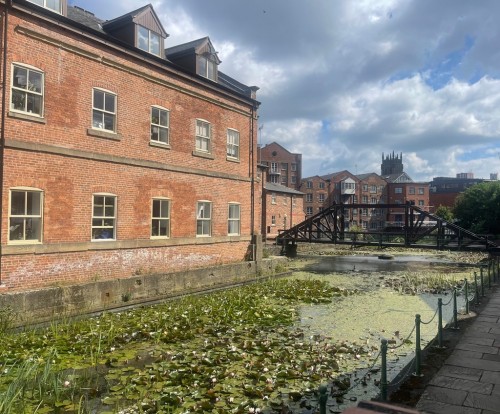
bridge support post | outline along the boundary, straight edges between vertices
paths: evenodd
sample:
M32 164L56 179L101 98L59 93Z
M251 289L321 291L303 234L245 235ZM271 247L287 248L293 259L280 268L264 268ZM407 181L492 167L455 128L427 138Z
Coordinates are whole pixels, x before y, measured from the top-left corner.
M285 245L285 255L288 257L295 258L297 255L297 244L293 243L289 243Z

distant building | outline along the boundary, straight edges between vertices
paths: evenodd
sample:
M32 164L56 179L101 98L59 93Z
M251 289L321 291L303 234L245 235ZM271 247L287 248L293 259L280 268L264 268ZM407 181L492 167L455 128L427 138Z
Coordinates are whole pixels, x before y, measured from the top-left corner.
M474 178L473 173L459 173L454 177L435 177L430 183L430 203L432 207L432 211L434 211L441 206L452 208L454 207L456 199L460 193L475 185L489 180ZM498 176L495 174L490 174L490 180L493 177Z
M258 159L259 162L269 167L267 174L267 182L278 184L297 190L299 189L301 181L302 165L302 154L290 152L279 144L274 142L264 146L264 147L259 148Z
M278 184L265 182L262 201L262 234L266 234L266 238L273 239L278 235L280 231L288 229L304 220L304 209L303 200L304 194L296 190Z
M308 217L318 213L328 206L332 202L327 202L331 194L330 180L324 178L319 176L307 177L301 181L299 189L304 195L304 209L303 214Z

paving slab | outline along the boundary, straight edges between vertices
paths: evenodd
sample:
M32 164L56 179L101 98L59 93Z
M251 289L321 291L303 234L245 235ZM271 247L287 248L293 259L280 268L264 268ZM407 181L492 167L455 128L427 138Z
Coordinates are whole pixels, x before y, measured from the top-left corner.
M479 369L471 368L461 367L450 365L445 365L438 371L437 375L447 376L462 379L474 381L478 381L482 378L484 371ZM483 382L488 382L487 380Z
M500 362L500 355L488 354L483 354L483 358L482 359L491 361L495 361Z
M460 406L441 403L432 400L420 399L416 407L419 413L426 414L483 414L481 409Z
M460 350L478 352L486 354L498 354L499 349L492 346L481 345L467 342L461 342L456 345L455 349L459 349Z
M430 384L439 387L452 389L457 390L461 390L481 394L490 395L494 387L494 384L482 382L467 380L445 376L435 376L430 382Z
M483 352L475 352L467 350L457 349L455 349L452 354L454 356L462 358L482 359L483 355Z
M487 371L483 371L483 373L480 379L481 382L484 382L494 384L500 384L500 376L498 372Z
M468 343L487 346L491 346L495 344L495 339L475 336L468 336L464 335L460 340L460 343Z
M455 356L454 353L445 361L445 365L452 365L470 368L475 368L485 370L496 371L494 372L500 373L500 362L474 358L466 358Z
M435 401L453 405L462 406L468 396L468 392L461 390L456 390L430 385L426 387L426 388L423 394L422 393L422 398ZM473 407L476 408L481 408L479 407ZM468 406L473 406L469 404Z
M481 394L473 393L469 393L463 405L465 406L489 410L495 412L500 413L500 395L491 395L489 396Z

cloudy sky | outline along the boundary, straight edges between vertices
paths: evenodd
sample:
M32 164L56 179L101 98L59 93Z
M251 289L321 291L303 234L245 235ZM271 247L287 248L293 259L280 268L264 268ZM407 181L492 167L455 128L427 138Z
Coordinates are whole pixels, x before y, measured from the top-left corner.
M437 176L453 176L462 172L473 172L475 177L489 178L491 173L500 172L500 46L500 0L277 0L70 0L70 4L76 5L93 12L102 19L111 19L151 2L169 35L168 47L209 35L222 61L220 70L246 84L259 86L258 98L261 102L259 143L264 144L276 141L290 151L303 154L303 176L321 175L346 169L354 173L380 172L382 153L402 153L406 172L416 181L428 181Z

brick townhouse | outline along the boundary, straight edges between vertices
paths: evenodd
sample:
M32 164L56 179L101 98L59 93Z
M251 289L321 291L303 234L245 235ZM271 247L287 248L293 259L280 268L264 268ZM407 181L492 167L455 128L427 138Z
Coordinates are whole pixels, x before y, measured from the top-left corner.
M268 167L267 176L267 182L278 184L297 190L299 190L302 178L302 154L296 153L292 153L276 142L273 142L259 148L258 153L259 162Z
M245 260L260 229L260 209L261 185L256 185L257 163L257 88L244 85L219 71L220 60L208 36L181 46L166 47L167 34L152 6L148 5L112 20L104 21L83 9L68 5L67 0L0 1L2 16L2 75L1 186L1 285L4 291L125 277L135 274L170 272Z

